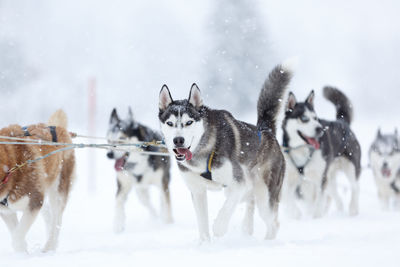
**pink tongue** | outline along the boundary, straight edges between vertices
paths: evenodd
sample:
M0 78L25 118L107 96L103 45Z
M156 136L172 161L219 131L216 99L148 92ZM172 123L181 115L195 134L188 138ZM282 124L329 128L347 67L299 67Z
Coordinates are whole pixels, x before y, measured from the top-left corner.
M382 170L381 171L383 176L386 177L390 177L391 173L390 169L386 168L382 168Z
M187 160L191 160L192 158L192 154L190 150L185 148L177 148L178 153L180 154L184 154L186 159Z
M122 171L125 163L125 157L120 157L122 158L117 159L115 163L114 167L116 171Z
M308 138L308 137L306 138L308 143L314 147L315 149L319 149L320 148L320 144L319 143L316 139L312 138Z

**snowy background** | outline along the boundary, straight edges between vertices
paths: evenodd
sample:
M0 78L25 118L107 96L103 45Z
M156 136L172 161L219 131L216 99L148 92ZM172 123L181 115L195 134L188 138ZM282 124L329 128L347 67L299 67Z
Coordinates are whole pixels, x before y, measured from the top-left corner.
M345 92L353 102L356 117L352 126L363 147L363 166L367 166L367 150L379 126L387 133L400 125L400 79L400 28L400 3L394 0L372 1L310 1L271 0L209 1L104 1L0 0L0 59L1 127L16 122L22 125L46 120L55 109L62 107L69 116L70 130L84 134L88 133L88 98L96 99L95 135L104 136L111 108L118 107L123 115L130 104L138 121L157 129L158 93L163 83L168 84L174 98L187 98L191 83L196 82L202 91L205 103L213 107L229 109L237 118L252 122L256 121L255 104L261 84L272 67L288 58L297 57L299 61L291 87L299 99L304 99L312 88L316 90L316 109L321 118L334 119L334 107L321 97L321 88L327 84L336 86ZM282 216L281 229L275 241L263 241L264 227L257 216L254 238L243 237L240 233L241 206L233 219L227 236L202 246L196 245L197 229L189 195L174 167L171 187L175 224L166 226L148 216L132 194L127 206L127 230L122 236L112 234L113 200L116 188L112 163L106 159L104 151L78 151L78 177L65 214L59 249L55 254L42 255L39 248L43 243L44 226L40 218L27 236L31 255L16 255L11 248L9 235L4 225L0 223L0 266L80 266L117 264L121 266L144 265L192 265L197 266L226 264L240 266L246 264L279 266L308 265L330 266L375 265L398 266L396 256L400 248L400 213L382 212L379 207L370 169L364 169L361 178L361 211L359 217L351 218L333 211L324 219L293 221ZM210 222L224 201L220 194L211 193L210 198ZM87 87L94 79L96 86L96 95L90 95ZM88 158L95 158L98 167L90 171ZM88 182L88 177L95 177L94 183Z

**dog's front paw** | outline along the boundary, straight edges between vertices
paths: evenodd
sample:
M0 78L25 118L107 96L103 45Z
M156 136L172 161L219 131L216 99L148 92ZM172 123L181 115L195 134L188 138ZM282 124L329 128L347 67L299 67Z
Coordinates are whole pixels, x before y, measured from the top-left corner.
M219 237L220 237L226 234L228 228L228 224L223 220L220 219L216 219L213 225L213 230L214 236Z
M201 235L200 236L198 241L198 245L202 245L205 244L210 243L211 239L210 240L210 235L208 234L203 234Z
M114 233L118 234L123 232L125 228L124 223L118 221L114 222L114 224L113 229Z
M359 212L358 209L359 208L351 207L349 210L349 215L352 216L357 216Z
M243 222L242 225L242 232L247 235L251 236L253 234L254 230L254 223L252 218L246 217Z
M22 240L14 239L12 242L13 249L17 252L23 253L27 253L27 244L25 240Z
M53 252L56 250L56 246L53 244L48 243L43 247L42 252L42 253L46 253Z

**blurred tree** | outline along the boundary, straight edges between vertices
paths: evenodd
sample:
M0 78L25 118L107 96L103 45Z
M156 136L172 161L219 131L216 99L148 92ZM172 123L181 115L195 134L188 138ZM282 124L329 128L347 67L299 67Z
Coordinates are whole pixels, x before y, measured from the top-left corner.
M259 91L271 65L271 55L266 30L264 26L264 19L260 18L258 1L254 0L239 0L235 1L227 0L213 1L213 11L210 17L209 24L209 30L211 33L210 44L211 48L205 64L205 76L206 86L204 90L209 97L210 104L220 106L223 100L224 108L228 108L233 111L243 112L249 109L255 109L255 103L258 97Z
M28 66L24 56L21 48L18 44L11 40L0 40L0 92L6 93L14 91L18 89L33 78L34 74L33 69Z

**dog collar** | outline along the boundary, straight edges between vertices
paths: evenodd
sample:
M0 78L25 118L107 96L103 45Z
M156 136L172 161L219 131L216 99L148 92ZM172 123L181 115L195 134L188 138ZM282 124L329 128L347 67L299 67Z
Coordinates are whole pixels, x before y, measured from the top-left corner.
M399 194L400 192L400 190L395 183L395 181L393 181L390 185L392 189L393 189L396 194Z
M212 152L208 157L207 163L206 166L206 171L200 174L200 176L201 176L206 179L211 180L212 180L212 176L211 169L212 162L215 152L216 151L212 151Z

